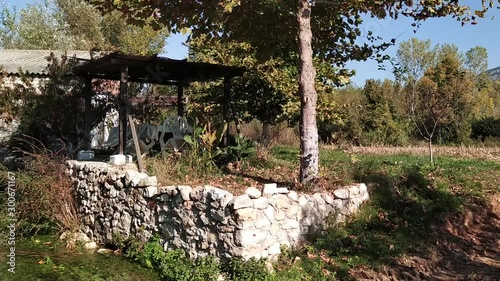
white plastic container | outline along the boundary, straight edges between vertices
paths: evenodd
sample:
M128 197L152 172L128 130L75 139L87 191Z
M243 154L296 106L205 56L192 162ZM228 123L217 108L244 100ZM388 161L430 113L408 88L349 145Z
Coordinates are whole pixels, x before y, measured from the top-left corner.
M77 160L82 161L86 161L94 159L94 152L91 150L82 150L78 152Z

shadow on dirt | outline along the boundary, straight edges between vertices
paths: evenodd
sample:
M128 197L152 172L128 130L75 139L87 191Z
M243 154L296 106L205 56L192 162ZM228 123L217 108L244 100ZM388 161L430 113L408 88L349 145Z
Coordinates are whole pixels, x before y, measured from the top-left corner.
M469 200L464 208L465 199L432 182L432 175L424 174L420 167L413 167L406 170L402 175L395 177L379 171L359 170L356 176L358 181L372 183L370 192L371 201L361 209L357 217L343 225L332 226L327 232L316 239L315 246L319 249L326 250L329 256L335 257L339 268L349 268L349 273L339 277L344 280L355 278L359 280L365 279L374 280L500 280L500 219L489 203L479 199Z

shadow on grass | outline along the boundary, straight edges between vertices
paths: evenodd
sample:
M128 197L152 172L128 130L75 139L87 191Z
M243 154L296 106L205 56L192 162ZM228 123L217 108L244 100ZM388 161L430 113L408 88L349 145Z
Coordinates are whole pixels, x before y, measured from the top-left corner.
M404 170L397 176L382 171L359 166L354 176L360 182L371 183L371 198L369 203L363 206L356 218L346 223L333 226L325 233L316 238L315 245L318 249L326 250L329 256L333 257L343 274L339 276L342 280L350 279L349 275L345 273L347 268L354 268L360 265L367 265L371 267L386 265L400 267L400 271L404 273L412 270L396 263L396 258L408 253L428 260L432 250L430 246L437 238L459 246L464 249L472 249L471 241L464 237L443 231L453 218L459 217L463 206L463 200L446 189L435 184L428 177L419 167L415 166ZM487 231L493 233L500 233L500 228L496 227ZM484 266L482 270L494 272L495 268ZM416 276L423 274L417 271ZM398 277L405 279L404 275Z

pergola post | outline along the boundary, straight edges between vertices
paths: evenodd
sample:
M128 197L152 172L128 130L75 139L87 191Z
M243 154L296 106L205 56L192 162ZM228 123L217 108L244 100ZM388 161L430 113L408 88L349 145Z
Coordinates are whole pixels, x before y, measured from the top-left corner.
M123 154L124 152L127 141L127 114L128 92L128 66L122 64L121 68L120 83L120 94L119 99L120 97L119 110L119 154Z
M182 81L177 84L177 102L178 116L184 116L184 101L183 92L184 86Z
M91 83L92 79L90 78L85 78L84 83L83 93L85 102L84 115L84 120L83 139L84 141L83 146L85 150L90 150L91 148L91 108L92 110L91 104L92 90Z
M230 118L229 113L231 101L231 77L227 76L224 76L224 90L223 111L223 118L227 125L227 129L223 138L223 145L226 146L229 144L229 134Z

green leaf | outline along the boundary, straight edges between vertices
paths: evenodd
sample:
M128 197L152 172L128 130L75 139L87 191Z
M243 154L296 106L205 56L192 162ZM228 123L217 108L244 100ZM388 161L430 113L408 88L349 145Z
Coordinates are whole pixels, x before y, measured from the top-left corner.
M194 146L194 142L193 138L189 135L184 135L186 136L183 136L184 141L189 144L189 145Z

